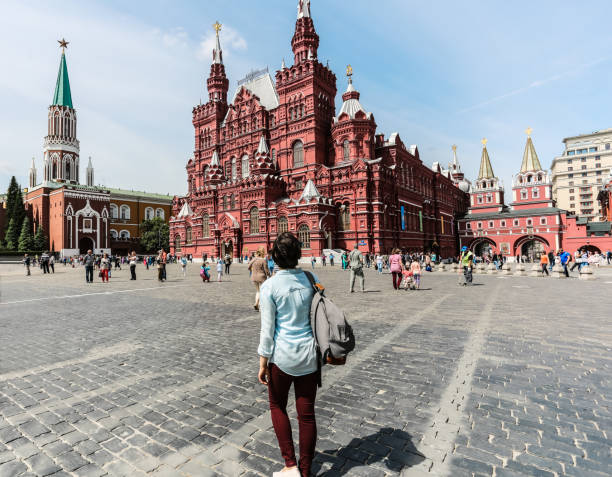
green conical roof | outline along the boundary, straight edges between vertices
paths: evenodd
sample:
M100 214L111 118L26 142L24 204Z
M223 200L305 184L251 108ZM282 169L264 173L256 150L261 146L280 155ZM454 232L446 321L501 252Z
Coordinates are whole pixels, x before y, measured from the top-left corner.
M66 106L70 108L73 108L68 74L66 61L64 52L62 52L59 70L52 105Z
M486 146L486 144L483 148L479 173L478 179L489 179L495 177L493 171Z

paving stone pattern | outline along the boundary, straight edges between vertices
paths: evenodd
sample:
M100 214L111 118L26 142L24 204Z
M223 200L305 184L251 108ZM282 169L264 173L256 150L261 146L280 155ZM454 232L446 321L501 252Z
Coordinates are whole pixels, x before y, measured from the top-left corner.
M476 275L477 287L458 287L456 274L438 272L424 276L424 289L417 292L393 292L389 275L366 270L368 293L347 293L348 274L336 267L316 270L332 298L345 309L355 328L359 345L346 366L326 368L317 403L318 440L314 471L321 476L600 476L611 475L611 383L610 282ZM259 318L252 308L253 291L245 267L233 265L232 282L201 284L194 264L185 280L170 267L169 282L159 285L152 271L138 270L139 280L131 283L128 270L115 272L110 284L85 285L82 270L58 268L56 275L25 277L0 271L0 476L269 476L283 466L269 416L266 389L257 383ZM293 430L298 429L291 409Z

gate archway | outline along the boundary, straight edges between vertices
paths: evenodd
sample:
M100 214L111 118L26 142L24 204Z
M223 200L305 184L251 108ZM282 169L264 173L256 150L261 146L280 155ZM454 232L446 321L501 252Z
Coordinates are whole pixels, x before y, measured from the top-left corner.
M547 252L550 246L548 241L542 237L538 236L525 236L520 238L515 242L514 253L515 255L520 254L522 257L526 257L528 261L536 261L541 254Z
M481 257L486 254L492 255L493 251L497 250L497 245L492 239L486 238L479 238L470 243L470 248L475 256Z
M82 237L79 241L79 253L83 255L88 253L87 252L88 250L92 250L95 254L95 248L93 239L92 239L88 237Z

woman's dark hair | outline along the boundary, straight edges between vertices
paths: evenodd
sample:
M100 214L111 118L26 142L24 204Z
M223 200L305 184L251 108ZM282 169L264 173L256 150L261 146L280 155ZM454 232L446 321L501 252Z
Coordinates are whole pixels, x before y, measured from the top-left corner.
M289 232L283 232L278 236L273 245L271 253L274 261L281 269L292 269L296 267L301 256L301 243L296 236Z

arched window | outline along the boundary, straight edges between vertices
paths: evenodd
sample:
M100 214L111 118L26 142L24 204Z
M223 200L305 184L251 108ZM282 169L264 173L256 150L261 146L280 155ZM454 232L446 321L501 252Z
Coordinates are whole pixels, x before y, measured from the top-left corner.
M129 206L124 204L120 208L120 218L124 220L129 220L130 218L130 208Z
M118 208L116 204L111 203L110 206L111 218L113 219L117 219L119 215L118 212Z
M235 195L233 194L231 194L230 199L230 209L232 209L232 210L236 208L235 197Z
M191 227L187 227L186 230L186 245L191 245L192 243L192 229Z
M299 227L298 232L298 239L301 243L302 248L310 248L310 231L308 226L304 224Z
M122 230L120 233L120 238L122 239L126 239L130 238L130 234L129 231L125 230Z
M253 207L250 211L250 232L251 234L255 234L259 233L259 212L257 208Z
M179 234L178 233L175 237L175 242L174 240L175 246L175 253L180 252L181 250L181 238Z
M347 203L340 205L339 218L339 230L350 230L351 226L350 221L350 205Z
M222 206L222 210L227 210L228 208L228 203L227 196L224 196L223 199Z
M157 208L156 211L156 217L159 218L164 219L165 217L165 213L163 209L159 208Z
M118 232L116 230L112 229L111 228L110 233L112 239L117 239L118 237Z
M207 239L210 235L209 215L206 212L202 217L202 236Z
M288 230L288 220L287 218L283 216L278 219L278 234L289 231Z
M350 144L348 140L345 140L343 143L343 156L344 160L348 160L350 156Z
M303 165L303 160L304 150L302 141L299 140L294 143L293 148L293 167L295 168L304 166Z
M231 177L232 181L235 181L237 178L237 170L236 157L232 157L231 162Z
M70 168L70 162L71 161L67 160L65 166L65 172L64 179L69 180L71 179Z
M154 216L154 211L152 207L147 207L145 210L145 219L148 220L152 219Z
M242 158L241 160L242 178L248 178L249 176L249 159L248 155L245 154Z
M277 163L276 149L272 149L271 154L272 161L275 166Z

